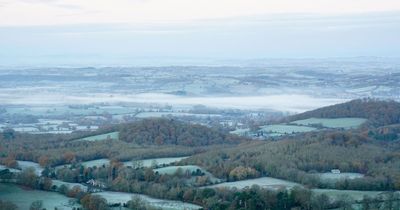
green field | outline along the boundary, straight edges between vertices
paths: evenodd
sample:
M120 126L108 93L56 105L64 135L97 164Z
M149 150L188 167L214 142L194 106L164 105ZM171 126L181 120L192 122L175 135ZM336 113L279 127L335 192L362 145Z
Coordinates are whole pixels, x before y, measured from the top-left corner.
M316 130L316 128L304 126L289 125L279 124L275 124L273 125L269 125L261 126L261 129L259 130L269 133L276 134L280 134L284 135L285 134L289 134L303 132L308 132Z
M20 187L14 184L6 184L0 183L0 199L6 201L10 201L17 205L19 209L24 210L29 208L32 202L39 200L43 201L43 208L50 210L57 208L58 209L69 210L78 207L82 207L73 199L65 196L55 192L50 192L37 190L33 190Z
M367 120L363 118L308 118L310 119L299 120L291 122L291 123L300 125L304 125L309 126L316 125L318 124L328 128L346 128L344 129L356 128L363 124Z
M97 135L87 137L75 140L76 141L101 141L109 139L116 140L120 139L119 138L119 132L113 132L109 133Z
M231 182L226 182L214 185L208 186L206 187L209 188L209 187L216 188L232 188L243 189L247 187L250 187L254 185L257 185L263 188L268 189L275 190L283 188L290 189L296 186L300 186L302 185L296 183L280 179L273 178L269 177L263 177L261 178L251 179L239 181Z

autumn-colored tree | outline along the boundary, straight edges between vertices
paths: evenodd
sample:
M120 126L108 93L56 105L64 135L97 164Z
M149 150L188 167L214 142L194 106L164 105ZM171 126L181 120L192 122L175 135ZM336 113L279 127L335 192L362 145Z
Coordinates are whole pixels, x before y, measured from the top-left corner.
M48 166L50 164L50 160L48 156L47 155L43 155L39 157L38 161L41 166L44 167Z
M67 163L71 163L75 160L76 156L75 153L74 153L70 151L67 152L66 151L63 155L63 158L66 164Z
M33 188L36 188L38 183L38 177L35 172L35 169L32 167L31 167L24 170L20 173L18 175L17 180L19 184Z
M40 181L41 187L43 190L50 191L52 187L52 180L50 178L46 177L42 178Z
M235 180L242 180L246 178L249 178L254 177L258 175L258 173L255 169L248 167L238 166L231 171L229 175L230 179Z
M88 210L108 210L109 208L106 200L100 196L98 195L93 195L87 194L80 200L83 207Z
M78 196L78 194L84 193L83 192L83 191L80 186L73 186L69 191L68 189L67 196L70 197L74 197L74 198Z
M11 168L15 168L18 167L18 162L16 161L14 156L10 156L10 154L8 157L4 158L1 162L6 166Z

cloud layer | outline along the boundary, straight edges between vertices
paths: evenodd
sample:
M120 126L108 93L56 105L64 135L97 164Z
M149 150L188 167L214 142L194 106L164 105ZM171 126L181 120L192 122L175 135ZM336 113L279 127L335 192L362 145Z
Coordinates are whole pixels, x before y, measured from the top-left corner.
M0 0L0 64L4 66L27 65L138 65L142 64L138 59L147 58L145 65L160 65L160 58L175 60L199 58L206 59L286 58L323 57L382 56L400 57L400 1L396 0L280 0L118 0Z
M103 23L131 23L140 24L152 22L184 22L188 21L221 18L238 17L260 15L283 14L297 14L301 13L310 14L346 14L395 11L400 11L400 1L396 0L295 0L191 0L117 0L113 1L107 0L0 0L0 26L42 25Z

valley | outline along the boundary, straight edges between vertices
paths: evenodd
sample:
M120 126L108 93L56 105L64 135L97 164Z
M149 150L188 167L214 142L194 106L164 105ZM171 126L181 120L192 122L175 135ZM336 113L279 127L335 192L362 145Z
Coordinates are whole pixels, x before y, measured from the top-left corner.
M268 202L271 209L282 209L280 202L292 206L332 209L347 205L359 208L367 203L383 206L400 204L400 185L398 165L400 161L395 154L398 148L400 111L400 106L398 102L363 99L326 107L296 115L284 116L270 124L264 125L262 120L253 125L255 134L261 132L279 134L273 138L257 138L251 135L239 136L223 127L218 128L202 125L177 118L147 118L121 124L110 124L91 132L64 134L18 132L8 133L3 131L1 139L1 162L0 180L6 183L1 186L24 195L22 189L33 189L59 197L58 202L43 200L43 205L53 205L66 206L66 198L71 199L67 204L81 205L84 209L92 202L98 203L97 209L119 207L129 208L182 209L219 208L223 205L233 206L252 205L253 200L248 200L249 204L242 204L236 200L248 193L264 195L259 202ZM10 197L3 197L11 201L20 202ZM292 200L280 200L290 195ZM342 107L347 107L342 114Z

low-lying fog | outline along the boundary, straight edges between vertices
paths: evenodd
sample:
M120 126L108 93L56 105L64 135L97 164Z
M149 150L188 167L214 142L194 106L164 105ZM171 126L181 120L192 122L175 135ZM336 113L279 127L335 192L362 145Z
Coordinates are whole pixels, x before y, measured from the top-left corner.
M4 94L0 96L2 100L1 104L20 104L29 105L52 104L80 104L99 103L103 102L107 103L130 102L134 103L165 104L178 106L181 105L185 106L201 104L206 106L220 108L254 109L267 109L285 112L298 113L329 105L340 103L346 101L346 99L324 98L317 98L306 95L289 94L271 95L247 96L229 96L223 97L210 96L196 97L180 96L156 93L149 93L129 95L122 95L96 94L76 96L68 95L46 94L40 93L42 94L30 95L24 95L14 96Z

